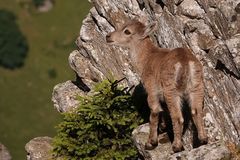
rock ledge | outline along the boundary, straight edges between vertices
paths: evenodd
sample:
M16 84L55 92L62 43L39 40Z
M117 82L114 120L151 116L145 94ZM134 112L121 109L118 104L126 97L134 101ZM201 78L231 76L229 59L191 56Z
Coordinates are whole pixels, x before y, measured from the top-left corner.
M140 126L133 131L133 140L138 149L138 150L145 160L197 160L195 159L204 160L215 160L230 159L231 157L231 153L228 148L224 143L220 141L201 146L197 148L195 148L189 151L187 150L177 153L173 153L171 143L168 139L167 135L164 133L159 135L159 145L153 150L146 150L144 149L144 145L147 141L149 133L149 125L148 123Z

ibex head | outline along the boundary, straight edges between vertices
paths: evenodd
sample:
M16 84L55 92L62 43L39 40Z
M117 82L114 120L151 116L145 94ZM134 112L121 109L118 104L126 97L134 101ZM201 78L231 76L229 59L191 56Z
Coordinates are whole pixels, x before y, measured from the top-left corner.
M150 23L152 24L145 25L142 23L136 20L132 20L127 22L121 27L117 28L116 31L109 33L106 37L107 44L108 43L115 44L121 46L129 47L135 43L142 40L150 35L157 27L156 22Z

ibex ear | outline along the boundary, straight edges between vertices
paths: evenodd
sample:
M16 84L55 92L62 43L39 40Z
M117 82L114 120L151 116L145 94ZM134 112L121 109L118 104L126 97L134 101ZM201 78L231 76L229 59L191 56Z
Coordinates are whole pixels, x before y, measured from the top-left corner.
M144 28L144 32L142 36L142 39L146 38L148 36L154 31L157 29L157 22L155 21L149 24Z

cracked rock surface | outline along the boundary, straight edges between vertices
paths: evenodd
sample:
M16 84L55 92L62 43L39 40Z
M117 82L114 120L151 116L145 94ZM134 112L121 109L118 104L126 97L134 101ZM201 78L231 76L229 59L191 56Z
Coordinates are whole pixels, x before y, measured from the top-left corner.
M120 0L91 0L93 6L84 21L76 42L78 50L72 52L69 57L69 63L71 67L77 75L77 79L75 83L68 81L58 85L54 88L53 95L54 106L61 112L69 111L73 107L77 107L77 102L75 98L75 94L86 94L91 88L94 83L102 80L112 74L117 80L126 77L125 85L131 87L140 83L140 79L133 66L129 55L129 51L125 48L110 45L106 43L105 36L129 18L136 18L140 20L157 21L158 25L157 29L151 37L154 42L159 46L164 48L189 47L204 66L205 93L204 106L205 115L204 120L210 143L220 140L227 142L240 143L240 45L240 0ZM190 151L193 147L192 129L190 129L183 135L184 149Z

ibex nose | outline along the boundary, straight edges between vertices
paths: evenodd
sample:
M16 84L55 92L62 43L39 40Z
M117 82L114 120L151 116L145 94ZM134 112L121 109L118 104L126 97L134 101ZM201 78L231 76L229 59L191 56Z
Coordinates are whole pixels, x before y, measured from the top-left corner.
M106 42L109 43L113 42L113 40L111 40L111 36L112 35L108 34L106 36Z

